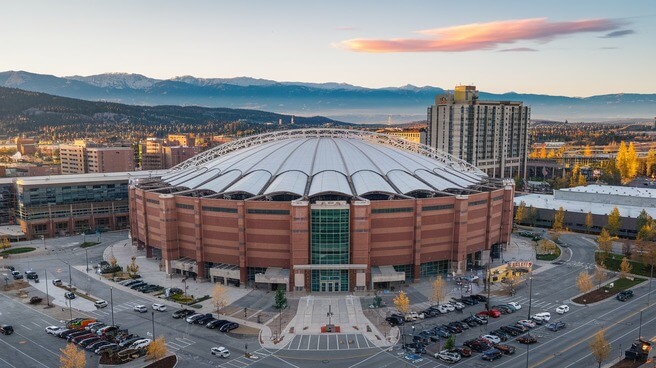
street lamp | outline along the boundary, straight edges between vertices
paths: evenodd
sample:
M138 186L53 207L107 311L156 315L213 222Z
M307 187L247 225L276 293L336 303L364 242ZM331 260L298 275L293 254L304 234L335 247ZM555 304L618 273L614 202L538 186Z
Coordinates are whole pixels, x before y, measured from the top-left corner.
M114 326L114 316L113 299L113 287L110 287L110 298L111 312L111 316L112 326Z
M529 277L529 298L528 315L527 319L530 320L531 311L532 297L532 271ZM529 361L530 345L531 344L527 343L526 365L527 368L529 367Z
M45 273L46 290L47 300L47 306L50 306L49 297L48 281L47 274L47 268L44 273Z
M650 275L649 287L647 303L648 307L650 304L650 299L652 283L653 276L653 272L654 266L652 261Z
M46 242L45 240L45 236L43 235L41 235L42 241L43 241L44 249L47 250Z
M153 341L155 338L155 326L154 315L154 311L151 311L152 327L152 331Z

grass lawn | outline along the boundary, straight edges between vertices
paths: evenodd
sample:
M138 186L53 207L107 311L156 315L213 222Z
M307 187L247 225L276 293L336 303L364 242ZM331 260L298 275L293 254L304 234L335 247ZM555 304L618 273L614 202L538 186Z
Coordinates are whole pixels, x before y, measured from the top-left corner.
M98 244L100 244L100 242L85 242L80 245L81 248L85 248L97 245Z
M18 254L30 252L35 250L37 248L31 247L19 247L17 248L13 248L7 249L1 252L0 253L1 255Z
M619 292L630 288L640 283L645 281L646 279L636 277L634 280L624 279L623 278L613 281L614 286L612 288L608 288L605 286L582 295L572 300L573 302L581 304L587 304L592 303L606 299L614 296Z
M556 247L555 250L555 252L551 254L536 254L536 260L552 261L556 259L560 256L561 252L560 248Z

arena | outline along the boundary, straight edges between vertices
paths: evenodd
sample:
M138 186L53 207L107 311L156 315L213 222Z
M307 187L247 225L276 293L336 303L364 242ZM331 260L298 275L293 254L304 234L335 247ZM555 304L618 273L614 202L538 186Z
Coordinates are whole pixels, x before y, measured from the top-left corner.
M487 264L495 249L508 242L512 226L514 185L512 180L491 179L475 167L427 146L383 134L354 130L328 129L305 129L274 132L240 139L205 152L175 167L158 179L133 179L129 191L132 240L146 249L148 257L161 259L161 267L168 272L223 283L316 292L343 292L385 287L439 274L460 274Z

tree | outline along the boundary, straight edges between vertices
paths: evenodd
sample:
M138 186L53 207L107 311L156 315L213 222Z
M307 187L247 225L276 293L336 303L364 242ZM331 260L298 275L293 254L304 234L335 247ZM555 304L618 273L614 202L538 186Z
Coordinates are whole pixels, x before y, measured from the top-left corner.
M514 296L515 293L519 284L520 280L519 276L513 272L508 275L502 282L502 283L507 286L505 288L508 293L510 296Z
M622 224L620 215L619 211L617 207L614 207L610 214L608 216L608 222L606 226L610 235L613 236L618 236L618 234Z
M601 232L597 239L600 251L606 253L606 257L612 250L612 241L610 235L606 229L604 228Z
M213 304L215 306L217 310L217 314L220 314L220 309L223 307L227 306L227 300L226 298L227 290L225 286L221 284L218 283L214 286L212 298Z
M600 368L603 361L609 357L611 351L611 347L605 336L603 328L597 332L594 336L592 340L589 344L592 354L597 362L599 368Z
M552 228L552 230L557 231L562 231L563 229L564 222L565 216L565 212L562 206L554 213L554 218Z
M274 300L274 305L276 309L281 310L287 307L287 301L286 297L285 292L284 290L280 288L276 290L276 292Z
M590 233L590 232L594 225L593 216L591 212L592 211L589 211L586 216L585 219L585 223L586 233Z
M525 202L521 200L515 211L515 223L519 224L524 222L527 215L527 211Z
M633 142L630 142L626 149L626 153L625 158L626 156L627 170L627 179L631 179L637 176L639 163L636 150Z
M583 186L587 185L587 181L584 175L579 173L577 181L575 185L578 186Z
M590 146L591 145L586 145L584 148L583 156L586 157L592 157L592 150Z
M116 258L113 253L113 249L114 248L110 249L110 254L108 258L108 261L111 267L116 267L118 263L117 259Z
M601 287L601 283L605 280L606 276L605 265L602 261L601 264L596 266L595 272L593 276L593 277L597 284L599 289Z
M77 348L73 343L68 343L64 349L60 349L61 353L60 358L60 368L85 368L86 364L86 356L84 351Z
M160 359L166 355L168 351L166 345L163 335L154 340L148 345L147 352L147 359L152 360L156 360Z
M444 348L446 350L450 350L454 348L455 346L455 339L453 335L451 335L447 340L445 343Z
M131 277L135 277L138 274L139 270L139 265L136 264L136 258L137 257L133 256L131 258L131 263L127 266L126 267L126 271Z
M653 218L644 210L646 209L642 209L642 210L638 216L636 221L636 227L637 229L641 229L646 225L651 225L653 222Z
M443 279L441 275L438 275L436 279L436 280L433 281L432 286L433 287L431 301L432 301L438 305L441 301L446 295L446 283L444 279Z
M405 293L404 291L400 291L398 295L394 297L393 302L396 308L400 313L404 315L408 313L409 311L409 307L410 303L409 299Z
M0 250L9 248L11 245L9 240L6 236L2 238L0 242Z
M620 275L619 273L620 278L627 278L628 274L630 274L632 267L631 263L628 261L627 257L623 257L622 261L620 264Z
M538 213L537 208L536 208L531 205L528 210L528 217L527 219L531 226L535 226L538 216Z
M653 177L656 173L656 150L652 149L650 149L645 160L645 167L646 165L645 173L647 176L651 176Z
M590 276L586 271L581 271L577 279L577 285L579 289L582 293L586 293L593 289L593 285Z

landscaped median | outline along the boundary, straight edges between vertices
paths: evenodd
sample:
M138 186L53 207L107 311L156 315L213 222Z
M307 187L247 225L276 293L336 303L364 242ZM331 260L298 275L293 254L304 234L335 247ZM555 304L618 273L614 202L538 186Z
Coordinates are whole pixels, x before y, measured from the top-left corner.
M5 256L13 254L18 254L27 253L35 250L37 248L31 247L19 247L15 248L11 248L4 250L0 252L0 255Z
M597 302L614 296L621 291L629 289L647 280L643 278L631 277L629 278L620 278L608 283L605 285L597 289L581 295L573 299L572 302L585 305Z

